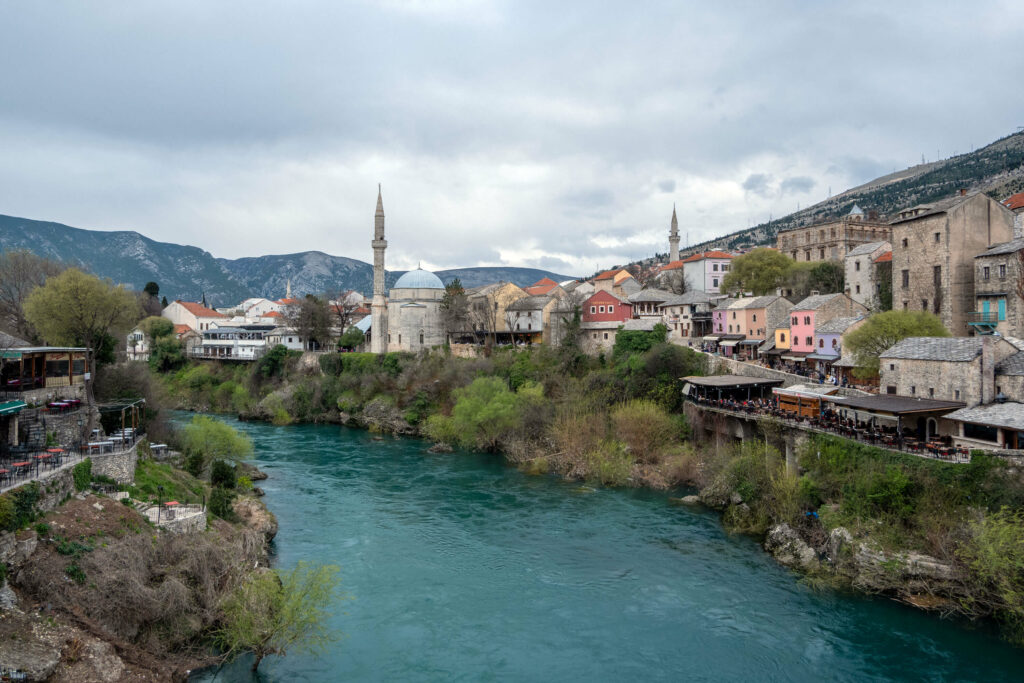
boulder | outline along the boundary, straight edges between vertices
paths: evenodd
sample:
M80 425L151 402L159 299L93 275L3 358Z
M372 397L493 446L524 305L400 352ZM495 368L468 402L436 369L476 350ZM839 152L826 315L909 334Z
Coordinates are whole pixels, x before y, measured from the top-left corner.
M16 674L18 680L31 681L46 681L52 676L60 661L60 650L43 642L30 633L18 633L18 638L6 638L0 641L0 671Z
M16 609L19 603L18 598L10 586L6 581L0 589L0 611L6 611Z
M845 548L847 553L852 551L853 538L850 532L843 527L837 527L830 532L826 548L829 560L833 563L838 563L843 556Z
M263 534L268 542L274 538L278 530L278 522L274 516L263 503L254 497L237 497L232 504L232 509L246 526Z
M796 531L787 524L783 523L772 527L768 531L764 546L767 551L772 554L779 563L791 568L806 570L818 569L820 563L817 554L799 535Z

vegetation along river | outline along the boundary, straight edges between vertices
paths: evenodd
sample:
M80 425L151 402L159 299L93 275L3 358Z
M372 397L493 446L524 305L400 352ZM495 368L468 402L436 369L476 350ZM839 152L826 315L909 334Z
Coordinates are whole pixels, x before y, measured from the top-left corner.
M647 491L591 489L545 476L528 476L502 464L500 457L467 453L429 454L423 441L378 439L368 432L318 425L275 427L264 423L232 423L254 438L257 465L269 473L265 500L280 522L275 561L285 569L302 559L339 565L349 600L337 604L332 625L345 634L320 658L295 655L263 661L259 681L460 681L751 680L807 681L922 680L1021 680L1024 652L1005 644L990 630L942 620L889 601L811 590L778 565L749 538L726 535L716 513L670 505L667 495ZM221 669L217 681L251 681L246 661ZM195 680L215 680L208 672Z

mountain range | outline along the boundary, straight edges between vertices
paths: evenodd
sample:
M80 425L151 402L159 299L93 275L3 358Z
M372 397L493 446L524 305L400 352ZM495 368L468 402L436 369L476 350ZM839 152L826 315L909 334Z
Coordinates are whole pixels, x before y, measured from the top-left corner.
M156 241L134 231L104 231L80 229L57 223L0 215L0 250L26 249L41 256L69 264L137 290L150 281L158 282L162 294L170 300L179 299L198 301L204 296L211 305L231 306L253 295L276 299L284 297L289 280L293 294L320 293L353 289L368 295L372 290L372 266L359 260L312 251L286 255L272 255L235 259L220 259L197 247ZM572 277L538 269L510 267L471 267L436 272L446 284L457 277L468 288L498 281L510 281L523 287L546 277L562 282ZM405 271L387 271L387 282L390 287Z

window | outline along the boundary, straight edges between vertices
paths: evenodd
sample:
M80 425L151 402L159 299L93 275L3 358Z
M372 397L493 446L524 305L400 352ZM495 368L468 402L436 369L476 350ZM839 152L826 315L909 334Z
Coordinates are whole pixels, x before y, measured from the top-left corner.
M831 345L833 349L834 349L838 347L838 339L834 338L831 341Z
M819 343L818 344L819 348L824 348L824 339L819 339Z
M593 334L592 332L592 338L596 340L598 337L598 333L594 332Z
M713 287L717 288L719 285L719 279L717 278L713 278Z
M1001 279L1005 279L1006 275L1006 265L1004 264L1000 264L999 267L999 278Z
M388 341L390 344L391 340L391 335L389 332L388 337Z
M596 312L596 306L591 306L590 308L590 312L591 314L595 314Z
M604 334L604 339L607 340L608 338L608 333L606 332L602 334Z
M528 323L528 331L531 331L532 329L532 323ZM421 342L422 344L422 340L421 338Z
M983 280L989 280L990 278L990 267L986 266L982 268L982 274Z
M904 301L902 302L903 310L908 310L908 301Z
M757 322L757 318L756 314L753 314L752 317L752 322Z
M892 371L896 370L895 369L895 365L894 364L890 364L889 366L889 370Z
M998 428L971 423L963 423L964 437L998 443Z
M422 345L424 344L424 333L422 332L420 332L419 337L419 344Z
M958 389L954 391L955 396L955 400L959 400L960 398L960 390Z
M600 307L599 305L599 312L603 314L604 312L605 314L605 306L601 305Z
M728 272L730 267L729 266L728 264L723 264L721 269L723 273L724 272Z
M934 388L930 387L929 388L929 397L932 398L934 397Z
M718 272L719 270L719 264L715 263L717 264L713 264L712 267L713 272Z
M812 337L809 336L805 338L806 346L813 347L813 341Z
M613 313L614 311L614 305L609 305L607 308L607 312L609 313Z
M941 233L939 232L935 232L934 235L934 242L936 243L940 243L941 241Z
M901 271L902 288L909 288L909 270L905 269Z
M825 259L825 248L820 248L819 251L819 259Z
M736 313L734 310L732 313L732 319L735 320L736 318Z
M896 394L896 386L890 385L889 384L886 388L886 393L889 394Z
M902 246L903 248L907 248L908 246L908 240L907 238L903 238L902 241Z
M785 333L781 333L780 337L780 341L784 343L785 343L786 339L786 337Z
M794 325L798 325L798 318L794 316L794 317L791 318L791 324Z
M731 323L728 327L728 332L731 333L732 333L732 327Z
M398 343L401 344L402 342L402 335L400 334L398 334Z
M911 395L916 395L916 386L911 385L910 390Z
M810 316L805 316L804 319L804 323L805 325L809 325L811 324L811 320Z
M860 267L861 265L859 261L860 260L856 261L855 262L855 271L860 271Z
M861 293L861 287L858 283L855 287L856 293L859 294Z

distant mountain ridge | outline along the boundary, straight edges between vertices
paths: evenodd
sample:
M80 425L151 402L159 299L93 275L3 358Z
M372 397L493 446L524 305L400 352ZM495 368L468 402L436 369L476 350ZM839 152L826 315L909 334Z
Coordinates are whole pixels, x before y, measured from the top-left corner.
M149 281L156 281L167 299L199 300L204 294L209 303L219 306L232 306L253 295L275 299L284 297L289 279L293 294L320 293L353 289L370 295L372 289L372 265L361 261L316 251L235 259L219 259L197 247L156 241L133 231L104 231L80 229L58 223L0 215L0 250L26 249L41 256L67 263L138 290ZM523 287L547 276L560 282L572 277L538 269L511 267L471 267L436 272L445 284L458 276L467 288L505 279ZM387 271L387 283L391 285L406 271Z

